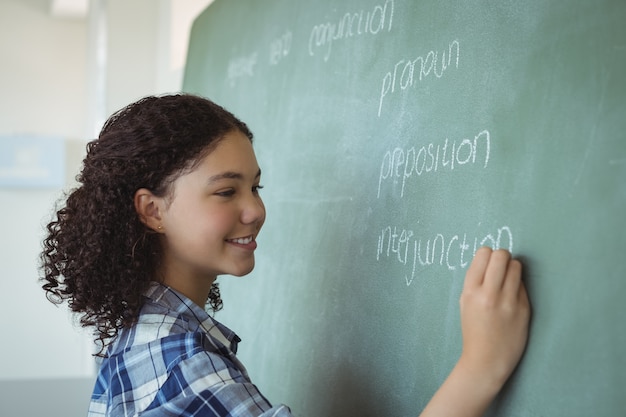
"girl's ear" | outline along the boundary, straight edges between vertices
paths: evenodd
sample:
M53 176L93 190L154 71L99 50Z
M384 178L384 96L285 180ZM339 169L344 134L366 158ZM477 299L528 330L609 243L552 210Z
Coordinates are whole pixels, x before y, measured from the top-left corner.
M162 229L161 222L162 224L161 210L162 198L155 196L149 189L142 188L137 190L134 196L134 205L141 222L145 224L149 228L159 233Z

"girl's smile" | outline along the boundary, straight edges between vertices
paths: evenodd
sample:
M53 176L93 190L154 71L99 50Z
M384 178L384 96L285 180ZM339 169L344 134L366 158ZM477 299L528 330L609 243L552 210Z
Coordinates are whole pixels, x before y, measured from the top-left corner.
M257 244L253 236L247 236L249 237L231 239L227 239L227 243L228 242L239 247L249 250L255 250L257 246Z

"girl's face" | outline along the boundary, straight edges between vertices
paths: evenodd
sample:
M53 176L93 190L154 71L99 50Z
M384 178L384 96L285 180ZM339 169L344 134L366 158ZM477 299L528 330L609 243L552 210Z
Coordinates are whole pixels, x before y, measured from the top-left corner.
M242 133L237 130L227 134L219 143L216 148L205 157L194 170L177 178L173 184L172 196L162 212L163 253L162 270L166 282L173 280L184 282L188 285L200 285L210 283L219 275L226 274L241 276L251 272L254 266L254 252L257 246L256 238L265 220L265 208L259 194L259 184L261 173L250 140Z

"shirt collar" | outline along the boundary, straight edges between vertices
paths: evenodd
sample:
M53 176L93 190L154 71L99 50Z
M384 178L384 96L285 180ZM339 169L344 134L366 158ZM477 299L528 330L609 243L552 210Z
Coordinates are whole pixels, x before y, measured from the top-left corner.
M237 344L242 340L231 330L214 319L202 308L196 304L183 294L166 285L156 282L152 282L144 295L150 301L169 310L177 313L187 321L189 327L189 331L203 331L236 353Z

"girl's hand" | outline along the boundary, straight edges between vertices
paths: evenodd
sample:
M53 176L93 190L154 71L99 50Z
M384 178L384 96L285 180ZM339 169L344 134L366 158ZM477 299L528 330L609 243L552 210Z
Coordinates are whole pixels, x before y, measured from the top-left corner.
M511 258L511 254L505 250L494 251L486 246L478 250L467 272L464 286L460 301L463 342L463 351L458 365L479 379L499 390L515 368L521 357L527 343L530 306L526 290L521 278L522 267L520 262Z
M518 363L526 345L530 315L530 306L525 287L521 280L521 265L519 261L511 259L510 252L503 250L493 251L489 248L482 248L477 251L467 273L460 302L461 308L461 321L463 337L463 349L461 357L446 380L422 412L420 417L477 417L482 415L504 384Z

